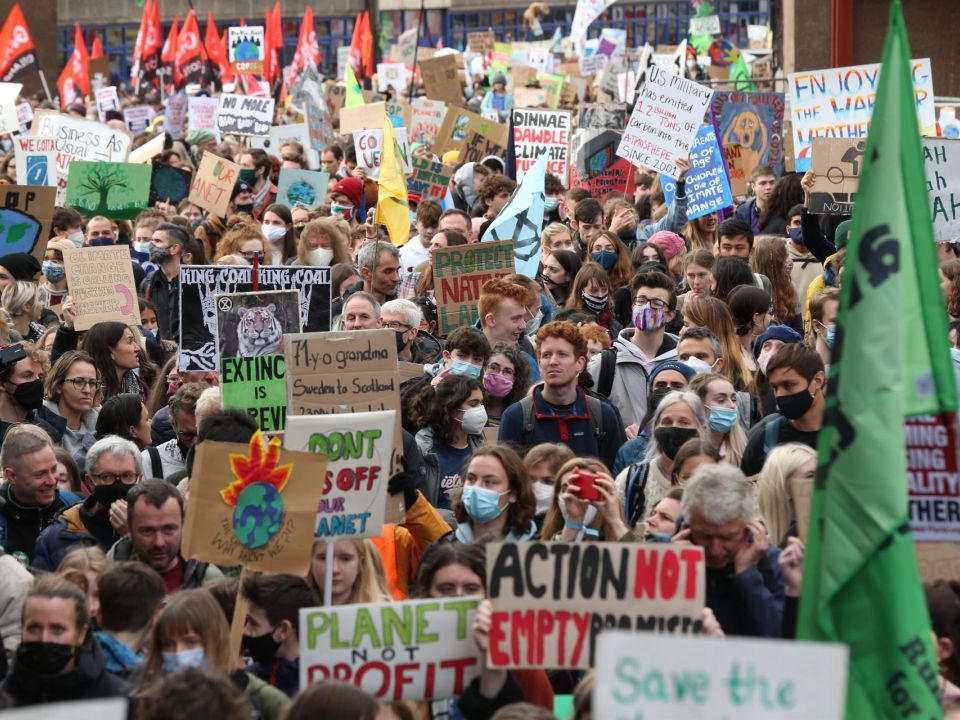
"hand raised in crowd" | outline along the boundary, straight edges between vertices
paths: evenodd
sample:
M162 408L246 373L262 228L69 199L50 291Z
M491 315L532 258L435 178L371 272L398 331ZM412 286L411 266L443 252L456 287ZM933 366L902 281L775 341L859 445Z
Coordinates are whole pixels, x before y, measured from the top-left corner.
M127 501L122 499L118 499L111 504L109 510L109 521L115 532L122 536L127 536Z
M769 547L769 544L765 528L759 521L754 521L747 524L746 528L748 532L747 538L737 552L734 559L735 573L740 573L750 568L755 567L766 554Z
M601 494L601 499L593 502L605 522L607 539L612 541L621 540L630 530L622 519L623 514L622 507L614 479L610 475L600 474L594 482L594 488Z
M579 524L583 522L586 512L590 505L588 501L581 498L579 494L579 486L577 482L577 477L574 470L573 475L565 487L561 492L560 497L564 501L567 513L566 520L573 523Z
M66 295L61 305L62 323L66 328L72 328L76 318L76 307L71 295Z
M634 423L633 424L627 425L624 430L627 440L631 440L636 438L639 434L640 428L638 424Z
M701 634L705 636L721 638L726 636L712 609L706 606L702 611L701 617L702 625Z
M689 157L682 157L677 159L676 163L680 171L678 175L677 181L679 182L683 181L685 177L691 166Z
M816 179L816 175L812 170L808 170L803 176L801 180L801 186L804 192L804 206L809 208L810 195L811 195Z
M779 556L779 566L786 582L785 594L789 597L799 597L801 592L805 549L804 543L798 537L790 537L787 542L787 546Z
M362 168L360 166L356 166L351 172L352 176L362 181L366 179L367 175L366 171Z
M611 220L609 231L617 235L621 231L635 229L637 224L636 214L629 208L624 207L617 211Z

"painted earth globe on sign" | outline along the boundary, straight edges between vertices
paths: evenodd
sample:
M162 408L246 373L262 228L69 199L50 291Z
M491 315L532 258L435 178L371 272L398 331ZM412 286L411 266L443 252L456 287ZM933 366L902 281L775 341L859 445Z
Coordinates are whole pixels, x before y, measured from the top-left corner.
M233 516L233 531L235 535L245 547L253 549L264 546L274 537L281 527L284 513L282 495L273 485L266 483L253 483L245 488L238 497Z

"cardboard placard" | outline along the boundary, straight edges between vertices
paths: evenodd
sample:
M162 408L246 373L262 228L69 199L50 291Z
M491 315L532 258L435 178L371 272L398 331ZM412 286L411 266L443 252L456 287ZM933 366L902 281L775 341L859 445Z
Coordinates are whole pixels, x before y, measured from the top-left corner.
M707 124L701 127L697 134L690 156L691 168L686 177L685 190L687 201L687 217L691 220L734 205L734 201L724 165L724 159L712 125ZM660 176L667 205L672 205L676 192L676 179L664 176Z
M134 135L144 134L154 117L153 110L145 104L136 106L125 108L123 112L124 121L128 128Z
M650 68L616 154L638 164L677 178L679 171L676 160L687 155L690 151L713 94L712 90L689 80L672 75L655 66Z
M308 101L305 106L310 145L313 150L319 153L327 146L334 144L336 137L333 130L331 117L327 108Z
M713 15L698 17L691 17L689 23L689 34L693 36L702 35L717 35L721 33L720 22L719 16L715 14Z
M731 91L715 93L712 110L720 135L719 139L722 145L740 144L744 171L748 177L755 166L770 165L778 176L784 171L783 147L784 97L783 93L750 93Z
M32 186L39 186L56 187L58 183L56 164L57 151L55 138L50 137L28 136L13 136L15 160L17 171L17 178Z
M850 214L853 210L866 144L866 138L835 139L831 138L813 138L812 168L817 177L811 192L808 211L815 214Z
M24 102L17 105L15 109L19 126L20 135L26 135L32 122L33 116L33 109L29 102Z
M444 54L428 59L419 59L418 64L426 96L431 99L441 101L453 105L460 105L464 102L463 85L460 75L460 66L457 61L457 56L450 54Z
M268 443L258 430L248 445L207 441L197 446L183 531L182 551L183 557L228 566L241 565L247 570L306 575L310 568L313 524L322 486L315 479L324 475L327 465L327 456L283 450L277 438Z
M939 580L960 580L960 546L954 543L940 542L915 542L914 547L921 579L925 583L929 583Z
M205 209L213 215L222 218L226 216L230 201L233 188L239 177L240 165L208 152L204 152L197 172L192 182L189 197L191 203Z
M378 179L379 175L383 152L383 129L373 129L354 132L353 136L358 168L362 168L371 179ZM402 127L394 127L394 134L403 165L403 171L408 176L412 170L409 146L406 129Z
M15 185L0 186L0 255L20 252L30 254L39 260L43 258L50 233L57 192L56 188Z
M489 29L485 31L472 31L467 33L468 49L471 52L484 54L493 51L496 41L496 37L493 31Z
M109 62L109 58L105 56L100 56L102 57L89 59L87 69L91 84L91 89L94 90L105 86L110 82L111 74Z
M493 155L500 157L504 156L506 152L506 146L498 144L485 135L474 130L470 130L467 135L463 146L460 153L460 162L479 162L484 158Z
M128 716L128 706L129 702L126 697L108 698L110 699L87 700L58 703L48 703L4 711L4 720L58 720L58 718L68 717L72 720L125 720Z
M912 534L916 541L960 542L960 478L957 466L957 422L955 413L945 413L939 416L923 416L910 418L905 421L908 495Z
M16 104L17 99L23 86L21 83L6 83L0 82L0 134L12 134L20 131L21 124L18 115ZM116 88L114 88L114 97L116 94Z
M377 64L377 89L381 92L388 92L392 87L395 94L401 94L405 92L409 84L412 72L405 67L402 63L396 62L390 62Z
M441 598L376 604L357 604L326 608L301 608L300 613L301 656L300 661L300 688L328 679L336 679L353 684L384 702L446 699L459 696L480 672L482 663L471 630L480 598Z
M220 140L220 134L217 122L217 115L219 108L219 99L206 97L188 97L188 132L200 130L209 130L213 135L218 143Z
M350 108L341 107L339 117L341 134L350 134L361 130L374 129L383 129L386 115L386 105L383 101Z
M220 371L219 356L216 349L216 312L214 298L218 295L252 292L252 266L182 266L180 272L180 370ZM261 293L278 290L299 289L301 324L306 331L319 331L329 328L331 293L330 269L325 267L280 266L264 265L259 268L257 291Z
M100 215L113 219L135 219L139 212L149 206L151 166L132 163L86 162L78 161L70 164L65 204L76 209L87 218Z
M642 718L646 720L672 720L697 717L732 718L739 720L843 720L845 712L849 651L846 645L778 640L738 638L679 637L609 630L600 635L597 657L596 682L592 698L593 718ZM758 692L742 692L737 688L765 688Z
M525 174L531 169L541 155L548 155L547 172L558 176L565 187L568 183L570 151L570 136L572 120L570 113L563 111L518 109L513 111L512 116L516 163L516 181L520 182Z
M418 194L421 200L427 199L437 201L441 201L446 195L449 189L449 185L454 173L454 167L420 157L411 156L412 171L407 180L408 193Z
M626 105L621 103L608 104L604 103L583 103L579 105L578 128L587 129L613 130L622 132L626 125L628 114Z
M494 607L487 667L504 668L594 668L598 662L597 638L606 627L652 629L673 634L699 633L706 592L705 559L701 547L663 544L606 542L594 543L519 542L487 544L487 593Z
M227 46L228 58L231 70L235 73L248 73L262 76L264 72L264 26L230 26L228 30Z
M938 242L960 242L960 174L960 140L940 138L923 138L923 147L924 165L935 237Z
M518 104L517 95L518 91L525 89L540 89L539 87L531 88L527 86L535 85L537 80L537 72L534 68L524 65L512 65L509 70L509 76L512 86L512 92L514 95L515 105Z
M482 285L491 279L516 273L513 241L500 241L442 248L434 251L433 266L434 285L437 310L437 334L446 335L458 327L470 327L478 320L478 302Z
M98 117L100 122L106 122L106 112L110 110L120 110L120 104L116 86L108 86L100 88L95 91L95 100Z
M470 111L451 106L448 110L434 147L435 154L441 156L450 150L461 150L460 162L464 161L462 149L471 130L485 136L501 147L506 148L509 136L508 125L490 120Z
M786 172L796 172L794 138L792 128L792 121L786 118L783 125L784 129L783 134L783 148L784 168Z
M278 180L276 202L281 203L291 208L298 204L307 206L312 209L318 207L325 202L327 196L329 179L329 173L291 168L281 168Z
M547 90L541 88L521 87L514 88L513 94L516 108L546 108L549 102Z
M256 420L259 428L265 432L283 432L285 428L286 410L286 378L283 352L283 335L300 333L302 328L299 307L300 297L298 289L270 292L241 293L215 296L217 320L217 352L220 358L220 386L222 390L224 408L235 408L243 410Z
M315 539L329 541L362 538L376 538L382 536L394 447L394 438L397 433L398 413L394 410L331 415L288 416L283 445L289 449L328 455L329 463L322 484L323 489L317 509Z
M602 197L611 192L623 193L632 197L635 183L636 170L632 166L629 161L616 155L616 151L620 143L622 134L611 130L588 129L576 131L573 135L571 173L571 187L583 187L589 190L594 197Z
M36 136L55 138L57 146L57 165L59 181L59 187L66 188L67 175L71 163L77 161L104 162L123 162L127 160L133 139L129 132L111 127L101 123L60 114L51 110L36 110L30 132Z
M129 248L125 245L64 249L63 254L67 285L76 307L76 317L73 327L78 331L87 330L99 322L119 321L127 325L140 325L140 315L136 287Z
M157 202L164 202L175 206L188 197L190 192L192 176L192 170L188 167L174 166L156 161L152 164L152 173L150 183L149 203L151 206Z
M169 97L166 102L164 114L164 131L170 134L173 139L182 139L183 135L184 121L188 108L188 98L183 92L179 92Z
M748 190L747 176L744 167L742 148L739 144L725 144L723 147L727 163L728 176L732 193L735 198L742 198L746 197Z
M220 95L217 116L217 126L220 134L231 134L249 136L267 136L272 126L274 111L274 100L270 98L262 98L224 93Z
M435 144L447 111L445 103L421 97L415 99L412 105L410 129L408 136L411 142L427 143L431 146Z

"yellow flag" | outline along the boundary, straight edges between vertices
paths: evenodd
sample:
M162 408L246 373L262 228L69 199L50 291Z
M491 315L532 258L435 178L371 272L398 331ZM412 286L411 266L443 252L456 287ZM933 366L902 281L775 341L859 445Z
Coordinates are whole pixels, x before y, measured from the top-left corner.
M350 64L347 63L345 75L345 81L346 89L344 106L348 108L365 105L361 89Z
M401 246L408 241L410 229L410 215L403 159L389 116L385 116L383 136L383 150L378 185L379 189L376 214L376 223L386 226L391 243L396 246Z

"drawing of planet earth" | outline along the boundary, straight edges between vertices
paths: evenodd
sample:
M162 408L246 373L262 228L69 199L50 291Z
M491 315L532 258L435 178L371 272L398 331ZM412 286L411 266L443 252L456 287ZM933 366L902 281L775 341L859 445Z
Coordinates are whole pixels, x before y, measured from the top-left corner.
M291 202L296 203L301 203L312 207L316 201L317 193L316 189L306 181L298 180L291 184L288 190L288 196Z
M282 524L284 512L282 495L272 485L265 483L253 483L245 488L239 495L233 516L233 533L246 548L254 549L264 546L276 535Z

